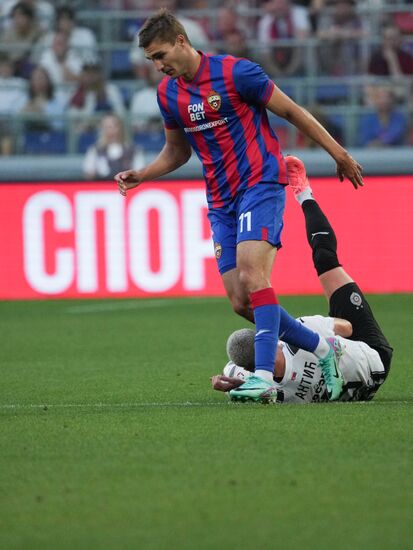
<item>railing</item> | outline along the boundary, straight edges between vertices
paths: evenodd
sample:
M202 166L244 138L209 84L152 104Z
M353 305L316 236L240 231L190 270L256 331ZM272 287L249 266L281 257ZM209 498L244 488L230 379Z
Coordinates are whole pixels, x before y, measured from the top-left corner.
M364 88L369 85L394 84L394 79L365 76L359 77L333 78L302 77L277 80L277 85L301 105L305 106L316 116L321 114L325 120L340 127L343 144L348 147L358 146L358 127L361 116L373 110L362 103ZM59 116L52 116L22 113L0 115L3 136L7 132L14 142L14 154L25 154L35 151L54 154L69 154L84 153L87 147L93 140L92 133L87 134L81 126L85 124L96 129L104 114L98 114L85 117L72 112L67 112ZM296 128L271 114L270 121L276 132L280 134L283 147L300 147ZM126 111L124 122L127 135L131 141L140 134L135 128L136 120ZM407 98L413 86L413 77L405 77L397 79L397 87ZM140 87L133 80L116 81L130 96ZM413 105L411 101L406 101L397 106L397 110L403 112L408 119L413 119ZM39 141L38 148L27 142L28 136L35 140L34 129L37 123L46 127L43 131L36 131L40 140L45 140L44 146ZM57 139L59 143L52 141Z
M343 143L348 147L357 146L359 118L370 110L363 102L364 87L371 85L389 84L398 91L399 103L396 108L412 119L413 111L412 101L413 77L374 77L366 73L336 78L320 75L317 56L321 41L314 37L303 40L277 40L277 46L300 48L304 59L302 73L290 78L281 77L273 78L277 85L298 103L311 111L318 108L328 120L337 122L341 127ZM77 16L79 24L91 27L95 31L98 38L98 50L107 80L112 80L122 89L127 105L135 91L142 87L144 82L133 79L132 70L127 78L114 78L113 52L123 51L127 56L133 44L122 36L122 26L125 21L144 20L151 12L139 10L135 11L115 10L87 10L79 9ZM3 128L8 128L15 145L14 154L27 154L25 136L29 123L42 122L53 127L60 121L62 125L60 130L61 150L51 142L51 152L74 154L83 152L85 142L80 144L79 121L75 114L67 112L60 117L49 118L45 115L7 114L0 115L0 122ZM382 6L379 8L365 5L356 9L360 15L369 14L370 35L362 40L364 60L368 58L373 49L380 43L379 32L379 21L382 15L403 11L413 14L413 5L401 1L396 4ZM271 124L282 133L286 147L296 147L298 143L297 131L292 125L286 125L284 121L271 116ZM207 19L212 27L216 24L217 9L205 10L182 10L180 14L197 19ZM248 42L251 53L259 59L264 48L268 47L251 38ZM134 123L128 112L124 118L127 133L130 139L135 137ZM240 12L240 16L255 18L262 15L262 11L253 6ZM220 42L211 42L211 51L220 46ZM101 116L92 116L92 121L98 123ZM7 46L0 44L0 51L7 51ZM413 36L404 38L413 42Z

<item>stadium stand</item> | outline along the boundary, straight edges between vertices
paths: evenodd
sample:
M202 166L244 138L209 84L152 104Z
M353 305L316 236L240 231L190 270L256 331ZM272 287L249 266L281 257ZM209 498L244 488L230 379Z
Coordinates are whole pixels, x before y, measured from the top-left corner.
M413 144L413 6L412 0L398 1L325 2L322 10L317 11L310 2L244 0L240 2L170 2L175 11L195 33L202 34L202 44L210 53L221 52L234 42L234 36L242 37L243 48L253 60L261 62L279 87L299 103L318 116L346 147L380 147L378 140L360 140L360 125L371 119L372 106L368 99L368 88L385 86L392 89L394 107L404 124L403 131L389 146L408 146ZM163 138L155 131L153 118L148 128L132 117L132 103L136 92L150 87L147 70L142 70L144 62L132 41L142 21L162 3L157 0L116 0L72 2L67 12L65 2L54 2L56 14L73 20L73 24L62 29L61 20L44 19L48 3L31 0L26 10L26 2L3 2L0 8L0 58L6 62L13 61L13 75L0 77L0 96L17 94L22 94L22 80L29 85L31 72L40 64L47 70L46 59L56 33L67 33L68 52L64 55L82 61L83 66L100 65L106 88L106 98L97 92L100 102L90 109L94 124L88 124L88 110L83 110L82 124L70 104L77 90L79 104L87 99L80 93L82 72L77 64L73 71L62 68L62 80L54 80L56 94L64 104L63 112L58 114L46 108L47 98L38 97L35 121L43 121L45 129L34 130L29 123L31 114L15 104L0 110L2 135L13 130L10 145L0 150L1 155L42 154L65 155L83 154L94 143L96 123L109 112L116 111L123 119L130 140L150 153L162 146ZM314 146L297 135L296 129L275 117L270 117L284 147L309 148ZM32 23L30 39L36 42L28 54L27 40L20 41L15 18L19 12L37 15L37 22ZM341 28L340 51L334 54L328 30ZM70 33L76 30L85 38L77 50L76 40L70 40ZM340 56L342 70L337 70L337 63L327 63L335 55ZM350 64L348 56L357 57ZM274 26L274 13L279 23ZM383 119L378 126L386 125Z

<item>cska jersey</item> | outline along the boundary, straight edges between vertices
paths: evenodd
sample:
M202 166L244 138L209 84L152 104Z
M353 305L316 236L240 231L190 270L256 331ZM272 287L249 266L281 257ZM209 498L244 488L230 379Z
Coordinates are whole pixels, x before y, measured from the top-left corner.
M237 193L260 182L288 184L287 171L278 140L270 125L265 107L274 89L274 84L258 65L248 60L226 56L211 56L200 52L201 60L199 68L193 80L187 81L181 77L174 79L165 77L158 86L158 102L166 129L175 129L182 128L203 166L203 172L207 187L207 200L210 208L219 208L230 203Z
M343 354L340 360L340 367L345 383L339 401L356 401L372 399L377 390L385 378L385 370L378 353L363 342L337 337L341 343ZM282 343L282 351L285 358L285 371L283 379L275 384L278 391L277 402L292 403L311 403L328 401L326 386L321 370L317 367L318 359L314 354ZM334 318L316 315L298 319L305 325L325 337L334 337ZM231 362L224 369L224 374L244 378L251 373Z

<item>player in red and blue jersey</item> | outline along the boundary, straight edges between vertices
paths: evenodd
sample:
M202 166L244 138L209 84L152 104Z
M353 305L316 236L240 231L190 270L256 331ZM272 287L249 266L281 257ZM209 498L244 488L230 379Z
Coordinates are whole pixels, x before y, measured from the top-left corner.
M277 250L280 246L285 200L285 186L288 182L288 175L277 137L269 125L266 109L288 120L309 137L321 145L336 160L338 178L348 177L355 188L363 184L361 168L312 116L282 93L256 63L230 56L211 56L195 50L191 45L184 28L171 13L163 9L148 19L139 32L139 45L158 70L166 75L158 87L158 101L165 125L166 144L153 162L139 171L129 170L115 175L121 194L125 195L129 189L173 171L190 159L192 147L202 163L206 182L210 221L218 266L226 290L235 311L255 323L255 374L239 389L239 400L270 401L277 396L272 384L275 354L280 330L287 342L314 353L319 359L331 400L337 399L343 384L339 369L340 352L336 341L322 338L293 319L279 304L270 281L271 273Z

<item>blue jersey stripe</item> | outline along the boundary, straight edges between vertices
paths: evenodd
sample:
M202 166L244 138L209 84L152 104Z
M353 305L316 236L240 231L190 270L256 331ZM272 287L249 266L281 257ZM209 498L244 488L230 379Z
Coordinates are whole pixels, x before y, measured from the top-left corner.
M215 138L214 129L208 129L201 133L198 139L204 139L205 145L209 151L210 157L215 167L214 173L219 185L219 193L220 199L226 203L231 198L229 182L228 181L225 166L222 160L224 156L221 146ZM196 88L191 94L191 101L195 102L199 100L200 89L198 85ZM210 57L206 57L206 62L203 70L211 71ZM207 196L208 202L212 201L212 194L209 188L207 190ZM204 167L203 171L204 177L206 174L206 167ZM195 146L195 151L199 152L199 147ZM211 76L209 80L211 81Z
M257 140L259 148L261 154L262 170L263 172L262 177L262 181L273 181L273 178L268 178L267 172L269 167L266 160L268 154L266 145L263 137L261 131L261 120L262 116L266 116L266 112L262 112L263 108L259 106L255 106L251 108L253 108L255 112L254 115L254 123L256 130ZM270 169L272 172L275 166L271 166Z
M233 144L233 150L235 153L237 161L237 169L240 179L240 181L238 189L247 187L247 182L251 174L251 168L246 154L247 146L243 125L239 122L235 125L230 125L227 129ZM227 87L223 73L223 62L225 58L215 58L213 63L211 59L211 80L221 84L218 90L222 97L222 101L230 101Z
M179 90L176 81L171 78L168 83L167 90L167 95L168 107L171 113L172 112L175 119L178 123L181 128L185 126L184 122L181 117L179 111L177 107L178 103L178 98ZM194 150L197 150L198 147L195 139L193 135L187 134L186 136L191 145ZM203 174L205 177L205 169L203 169Z

